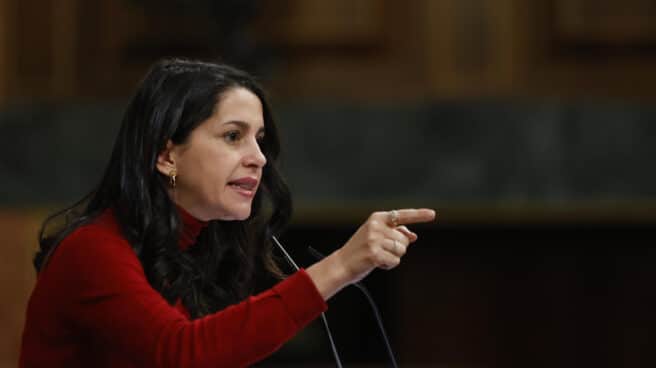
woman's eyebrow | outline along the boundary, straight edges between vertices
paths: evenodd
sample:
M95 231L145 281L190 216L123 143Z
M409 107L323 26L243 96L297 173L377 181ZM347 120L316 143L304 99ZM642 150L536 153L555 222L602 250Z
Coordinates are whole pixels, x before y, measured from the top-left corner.
M243 121L237 120L231 120L223 123L222 125L229 125L231 124L236 125L241 128L244 129L249 129L250 127L251 126L247 123Z
M225 122L221 125L227 125L231 124L236 125L240 128L244 130L248 130L252 129L250 124L240 120L231 120L226 122ZM258 134L262 133L265 131L265 127L261 126L257 131Z

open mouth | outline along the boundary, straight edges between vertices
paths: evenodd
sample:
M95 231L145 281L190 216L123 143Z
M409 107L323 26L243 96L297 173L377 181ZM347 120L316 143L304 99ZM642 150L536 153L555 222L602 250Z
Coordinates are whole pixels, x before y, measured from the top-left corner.
M233 182L229 183L229 185L235 188L244 190L251 191L256 187L256 184L246 183L238 183Z
M247 177L246 178L242 178L228 183L229 186L234 189L239 193L246 196L251 197L253 196L256 190L259 181L253 178Z

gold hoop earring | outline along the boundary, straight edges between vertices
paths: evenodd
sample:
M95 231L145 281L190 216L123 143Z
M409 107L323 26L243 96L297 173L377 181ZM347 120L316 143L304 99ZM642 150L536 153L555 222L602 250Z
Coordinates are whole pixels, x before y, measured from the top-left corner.
M176 169L171 169L171 170L168 175L169 177L169 183L172 188L175 188L176 186L176 181L177 173Z

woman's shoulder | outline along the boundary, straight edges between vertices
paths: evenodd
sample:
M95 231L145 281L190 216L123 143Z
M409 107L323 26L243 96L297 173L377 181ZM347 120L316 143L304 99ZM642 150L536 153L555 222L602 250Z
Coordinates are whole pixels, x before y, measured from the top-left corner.
M97 258L112 259L120 256L137 257L128 241L122 233L118 224L111 210L106 210L90 222L79 227L74 230L64 238L58 246L53 257L52 262L55 258L82 259Z
M56 247L46 265L39 274L35 294L38 298L44 295L57 294L64 299L69 298L67 304L95 298L99 295L109 295L121 288L133 288L137 285L146 285L144 272L138 257L130 244L121 233L111 214L104 213L88 223L80 226L67 235Z
M94 239L101 243L105 243L101 240L107 240L113 243L128 243L124 235L123 235L119 224L112 210L108 209L102 212L96 217L86 224L80 226L68 235L63 241L73 242L80 239Z

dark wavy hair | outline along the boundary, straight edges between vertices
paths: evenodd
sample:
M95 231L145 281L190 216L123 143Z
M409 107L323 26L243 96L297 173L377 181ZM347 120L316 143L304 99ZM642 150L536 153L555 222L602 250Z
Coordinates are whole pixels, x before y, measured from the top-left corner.
M239 301L252 292L258 275L282 276L272 253L271 234L278 234L287 224L291 215L291 197L288 189L276 166L280 145L271 109L263 90L249 74L227 65L180 59L166 59L158 62L150 69L127 106L109 163L98 187L75 204L49 216L44 222L39 233L40 249L34 257L35 269L40 272L59 243L76 228L90 222L107 209L112 209L124 235L133 247L143 266L149 282L171 304L180 299L194 319ZM182 223L175 204L167 193L168 179L156 169L157 157L170 139L174 144L183 144L194 129L213 114L216 104L225 92L236 87L245 88L257 95L262 103L265 134L260 147L267 160L263 169L261 185L253 201L251 215L244 221L211 221L198 236L197 243L185 253L178 246ZM47 228L56 227L48 236Z

